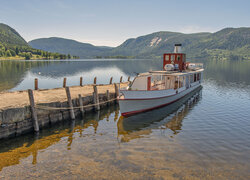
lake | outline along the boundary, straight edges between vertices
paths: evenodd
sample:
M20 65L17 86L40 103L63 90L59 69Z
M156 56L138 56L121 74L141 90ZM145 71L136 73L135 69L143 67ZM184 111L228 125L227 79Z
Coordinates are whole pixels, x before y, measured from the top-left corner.
M196 179L250 179L250 62L244 61L222 60L208 60L203 62L205 67L204 78L202 88L169 106L126 118L121 116L118 104L102 110L97 114L87 114L85 118L60 123L43 130L37 135L30 134L7 140L0 141L0 179L26 179L30 178L57 179ZM118 82L121 75L125 81L129 76L133 78L137 73L161 69L162 65L161 60L86 60L52 61L39 60L41 61L0 61L0 91L13 91L34 88L34 78L39 78L39 89L62 87L63 78L67 76L67 86L79 85L79 79L82 75L84 84L91 84L96 75L98 84L104 84L109 82L110 77L113 77L113 82Z

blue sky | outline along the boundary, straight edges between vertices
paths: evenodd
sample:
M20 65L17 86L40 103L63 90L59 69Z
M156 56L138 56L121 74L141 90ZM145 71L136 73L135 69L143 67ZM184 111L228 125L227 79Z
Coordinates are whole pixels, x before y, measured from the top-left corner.
M205 32L215 32L226 27L250 27L250 0L170 0L91 0L0 0L0 22L7 24L15 29L28 41L38 38L49 37L61 37L73 39L82 42L87 42L96 45L117 46L127 39L136 37L158 31L174 31L186 33Z

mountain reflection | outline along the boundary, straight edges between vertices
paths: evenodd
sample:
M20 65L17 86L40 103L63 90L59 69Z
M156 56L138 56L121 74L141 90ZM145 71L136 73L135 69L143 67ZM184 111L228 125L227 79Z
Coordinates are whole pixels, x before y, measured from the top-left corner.
M152 133L152 129L159 129L157 128L166 129L170 129L173 133L175 135L181 132L182 122L184 118L192 109L195 105L201 98L201 90L200 88L176 102L162 108L132 116L128 117L121 116L117 124L118 132L118 136L121 142L128 142L133 139L142 137L151 133Z

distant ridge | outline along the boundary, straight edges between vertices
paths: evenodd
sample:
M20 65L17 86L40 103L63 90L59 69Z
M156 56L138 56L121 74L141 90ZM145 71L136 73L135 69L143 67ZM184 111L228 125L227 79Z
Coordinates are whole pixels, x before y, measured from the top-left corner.
M88 43L82 43L74 40L56 37L51 37L49 38L42 38L33 40L29 42L29 45L35 48L47 51L54 52L69 54L72 54L80 56L82 58L92 58L98 55L100 55L113 48L109 47L101 46L95 46Z
M117 47L113 48L107 47L94 46L87 43L83 43L68 39L52 37L54 38L43 38L30 41L29 43L32 47L52 52L67 53L78 55L82 58L121 57L148 58L160 58L164 52L173 52L173 45L180 42L183 46L183 51L187 53L188 58L208 58L225 59L229 58L234 59L250 59L250 27L242 27L240 28L226 28L214 33L197 33L187 34L176 32L162 31L134 38L129 39Z

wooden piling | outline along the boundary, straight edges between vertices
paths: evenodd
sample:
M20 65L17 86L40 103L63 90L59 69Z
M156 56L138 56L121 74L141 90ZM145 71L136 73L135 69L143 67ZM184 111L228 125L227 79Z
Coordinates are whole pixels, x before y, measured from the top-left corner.
M82 98L81 94L78 95L79 99L80 110L81 112L83 118L84 116L85 111L84 111Z
M39 126L38 122L37 113L35 107L34 97L33 92L31 89L28 89L28 92L30 104L32 117L34 130L35 132L39 132Z
M110 80L109 84L112 84L113 77L111 77Z
M74 109L73 111L73 106L71 98L70 90L69 87L65 87L67 97L69 106L70 108L70 116L73 121L75 118Z
M94 79L94 83L95 85L97 81L97 77L95 77Z
M38 90L38 80L39 79L35 78L34 83L35 84L34 87L35 90Z
M93 96L94 100L94 104L97 104L95 106L95 110L98 111L100 110L99 97L97 89L97 87L95 84L93 87L94 91Z
M80 77L80 86L83 86L83 79L84 78Z
M116 97L117 99L119 95L119 91L117 83L114 84L115 88L115 99ZM118 100L116 99L115 101L117 104Z
M130 75L128 78L128 83L130 80Z
M122 78L123 78L121 75L120 80L120 84L122 82Z
M64 78L63 82L63 86L65 89L66 85L67 78Z
M106 92L107 100L107 102L108 100L107 105L110 105L110 101L109 103L110 99L110 94L108 89Z

